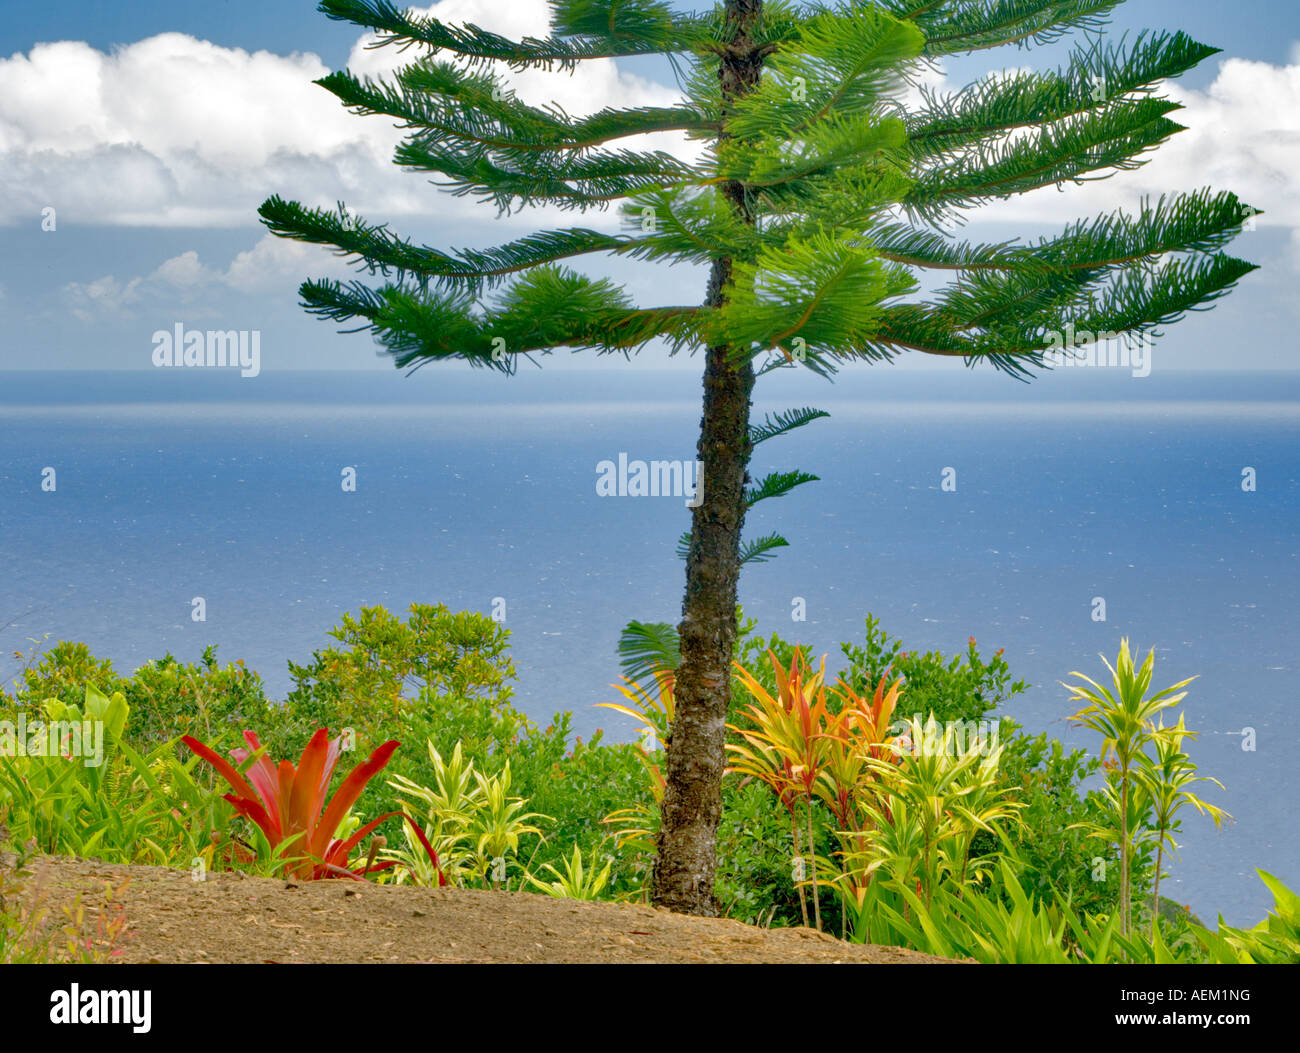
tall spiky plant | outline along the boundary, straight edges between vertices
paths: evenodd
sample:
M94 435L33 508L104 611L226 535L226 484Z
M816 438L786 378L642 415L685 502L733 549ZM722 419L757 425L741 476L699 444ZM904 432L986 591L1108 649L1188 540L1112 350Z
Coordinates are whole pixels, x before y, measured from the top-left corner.
M324 318L370 329L400 367L453 358L510 373L519 357L562 347L628 354L653 342L704 351L704 405L698 448L705 484L688 536L675 722L668 760L653 900L680 911L710 914L739 569L785 542L778 534L741 544L747 508L809 480L795 472L751 484L746 470L755 444L814 418L815 410L752 426L749 405L756 376L801 366L827 376L847 361L886 362L908 351L980 361L1022 378L1039 366L1063 327L1139 337L1218 297L1253 267L1221 252L1249 211L1230 193L1171 194L1131 215L1107 215L1034 243L974 244L944 233L964 210L1040 188L1128 169L1180 128L1157 87L1215 53L1181 33L1142 36L1127 44L1088 47L1057 72L996 74L950 96L928 93L909 111L901 97L926 63L952 55L1049 41L1075 29L1098 29L1121 0L885 0L797 5L781 0L722 0L705 13L681 13L662 0L553 0L550 36L517 40L401 10L384 0L324 0L325 15L376 31L382 45L415 46L419 57L387 81L334 72L319 82L356 113L391 117L409 132L394 160L501 210L539 204L582 213L619 204L630 224L622 234L577 227L538 232L492 249L447 252L412 242L345 209L308 208L273 196L259 212L275 234L330 246L385 279L381 285L308 280L299 290L306 309ZM499 79L502 68L571 70L586 60L669 55L682 72L683 99L676 106L603 109L583 117L524 103ZM640 306L615 282L577 273L566 262L599 254L710 267L703 303ZM680 132L706 147L697 161L621 143L646 132ZM922 298L920 271L952 275L949 285Z
M1115 666L1101 656L1111 674L1112 686L1105 686L1079 672L1070 672L1079 682L1063 685L1071 690L1071 701L1086 702L1086 706L1071 716L1071 720L1102 735L1102 761L1108 768L1107 796L1117 823L1121 866L1120 889L1120 923L1122 935L1129 935L1132 920L1131 883L1135 836L1134 811L1140 815L1151 804L1145 797L1145 784L1136 777L1147 757L1147 747L1175 736L1178 728L1156 727L1155 718L1163 710L1177 704L1187 696L1183 690L1195 677L1177 683L1158 692L1150 693L1155 657L1153 647L1140 668L1135 666L1127 637L1122 639ZM1138 799L1144 803L1134 808Z

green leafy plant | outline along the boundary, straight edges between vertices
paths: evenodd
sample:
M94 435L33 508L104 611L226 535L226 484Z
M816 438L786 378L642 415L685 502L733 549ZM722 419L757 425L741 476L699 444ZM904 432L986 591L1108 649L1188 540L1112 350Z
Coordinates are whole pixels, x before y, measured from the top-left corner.
M991 862L984 856L972 867L970 852L976 832L998 833L1015 820L1022 805L998 776L1001 748L975 738L960 742L951 722L941 727L932 716L923 723L913 717L893 746L898 759L869 758L868 765L880 776L881 790L867 807L872 817L866 866L883 865L901 885L918 890L927 905L941 886L949 883L959 899L965 896L968 885L980 883L982 869ZM851 859L863 853L848 852Z
M1183 739L1196 737L1197 733L1186 729L1184 715L1180 713L1176 727L1165 729L1162 718L1151 741L1156 755L1141 754L1135 776L1147 796L1153 816L1153 833L1157 845L1154 884L1151 903L1153 941L1159 916L1159 889L1165 849L1176 850L1177 845L1172 836L1178 825L1178 813L1189 804L1212 819L1218 828L1229 815L1225 810L1204 801L1189 788L1197 783L1208 782L1223 788L1222 784L1216 779L1196 775L1196 767L1181 747Z
M908 713L923 719L930 715L941 723L958 720L977 721L1027 689L1026 681L1011 679L1010 669L1001 648L988 660L981 655L974 637L970 637L964 654L947 657L937 651L924 652L904 650L901 641L890 637L881 627L877 617L867 615L863 643L841 643L841 652L847 664L840 676L850 687L859 692L868 691L884 676L901 677L905 685Z
M1300 964L1300 897L1273 874L1257 869L1258 874L1274 897L1274 905L1267 918L1248 931L1226 926L1220 915L1217 933L1200 926L1192 926L1192 931L1205 949L1211 962L1219 964Z
M85 685L83 705L77 706L54 696L45 702L41 717L28 717L26 745L40 744L41 752L6 750L0 758L0 801L7 801L15 838L33 841L42 852L100 858L110 862L166 864L190 860L213 850L207 831L217 814L193 783L192 766L176 762L173 742L164 742L142 757L125 737L131 709L121 691L107 697L92 685Z
M562 872L551 864L544 864L542 868L552 876L552 881L543 881L533 874L525 874L526 880L535 888L553 897L582 900L598 900L608 884L613 863L612 858L607 861L602 869L596 870L594 865L585 866L580 848L575 845L571 855L564 860Z
M463 884L482 880L497 888L505 882L510 861L517 855L522 837L541 834L541 830L529 820L550 818L524 809L528 806L523 798L510 795L511 773L509 760L496 774L485 774L465 757L458 743L446 761L431 742L427 744L432 765L433 786L424 785L399 775L389 782L404 798L410 827L423 842L435 846L440 864L439 883ZM411 879L417 883L431 883L432 873L416 861L417 853L408 836L407 850L391 849L381 854L381 858L406 865Z

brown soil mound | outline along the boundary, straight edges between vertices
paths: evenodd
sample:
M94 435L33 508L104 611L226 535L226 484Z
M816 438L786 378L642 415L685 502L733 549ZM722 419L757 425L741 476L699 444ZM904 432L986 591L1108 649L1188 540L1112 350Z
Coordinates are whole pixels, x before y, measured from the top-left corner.
M900 948L851 945L806 928L764 930L731 920L687 917L641 905L571 901L538 894L385 886L341 880L297 883L225 873L209 874L206 881L194 881L188 872L158 867L113 865L73 859L47 858L30 862L31 883L57 912L83 892L87 905L101 899L106 881L115 888L130 880L122 896L127 926L116 962L291 963L332 962L531 963L928 963L942 960Z

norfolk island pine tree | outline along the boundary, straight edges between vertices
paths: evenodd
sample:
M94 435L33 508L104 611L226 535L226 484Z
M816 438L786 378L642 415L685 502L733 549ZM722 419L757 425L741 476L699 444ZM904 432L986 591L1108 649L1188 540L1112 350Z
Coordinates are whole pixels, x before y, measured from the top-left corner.
M797 471L751 483L746 472L754 445L824 415L808 408L751 423L750 402L756 377L797 367L828 376L848 361L889 362L903 351L957 357L1027 380L1064 326L1139 340L1219 297L1255 267L1222 251L1253 211L1228 192L1171 193L1138 209L1069 224L1058 237L978 245L945 232L965 210L1050 185L1101 177L1142 164L1145 154L1181 129L1158 86L1217 52L1176 31L1078 47L1057 72L994 74L950 96L922 91L920 105L905 107L901 93L929 61L1009 45L1022 47L1101 26L1122 0L885 0L798 5L770 0L725 0L704 14L683 14L656 0L553 0L550 37L512 41L471 25L453 26L374 0L323 0L321 13L377 32L380 45L417 46L419 57L385 81L335 72L318 81L355 113L388 116L408 130L394 162L502 210L545 204L578 213L618 205L629 232L615 235L578 227L538 232L489 250L442 251L410 241L345 209L323 210L271 197L259 213L274 234L331 247L384 284L306 280L298 292L308 312L370 332L401 369L449 358L511 374L518 357L562 348L628 355L654 342L704 352L703 409L698 447L705 491L691 518L672 729L652 901L683 913L714 914L713 883L740 566L785 543L777 534L742 544L746 509L813 478ZM670 55L680 70L683 101L674 106L606 109L581 117L521 102L493 72L502 68L569 70L588 59ZM708 265L709 277L702 304L637 306L615 282L581 275L566 263L594 254ZM629 136L680 131L705 147L695 163L623 143ZM948 283L922 298L916 273L948 274Z

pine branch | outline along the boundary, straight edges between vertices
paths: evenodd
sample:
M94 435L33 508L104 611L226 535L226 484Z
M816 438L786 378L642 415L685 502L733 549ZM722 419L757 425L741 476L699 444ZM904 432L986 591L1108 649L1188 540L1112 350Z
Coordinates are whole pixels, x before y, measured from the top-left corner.
M1100 31L1107 25L1106 16L1123 0L877 0L898 17L914 20L926 35L925 55L933 57L981 50L1013 44L1023 47L1031 43L1047 44L1076 29Z
M923 87L923 109L909 116L909 140L919 159L960 151L988 138L1101 109L1115 101L1150 93L1163 81L1178 76L1219 51L1179 33L1153 35L1139 34L1130 48L1096 46L1074 56L1069 70L1047 74L1024 71L997 75L978 81L957 93L941 96Z
M336 71L317 81L357 114L391 116L418 132L425 143L451 144L461 150L487 149L505 158L540 152L584 151L633 135L682 130L698 137L715 131L717 126L703 120L696 111L684 106L607 109L576 119L557 107L527 106L493 76L461 69L452 63L426 58L397 71L395 82L356 76L348 71Z
M690 166L665 152L641 153L623 150L555 158L547 155L529 155L511 168L496 162L488 152L473 153L452 148L441 148L416 136L397 147L395 162L413 170L437 173L445 178L436 181L456 196L471 196L494 203L504 213L519 205L549 204L566 210L602 207L645 190L666 184L692 183L698 176Z
M662 337L674 351L698 338L700 307L634 308L623 290L607 280L594 280L560 267L543 266L532 269L506 289L494 307L476 311L472 297L390 285L373 291L357 281L346 286L336 281L305 282L300 290L305 310L336 322L365 319L359 329L369 329L401 368L422 361L457 359L511 373L516 357L566 346L603 352L630 352Z
M755 446L762 442L794 430L820 418L826 418L831 415L825 411L808 407L804 407L765 415L762 424L751 425L749 434L751 444Z
M919 268L962 271L987 269L1046 268L1046 263L1037 261L1030 251L1011 242L995 244L975 244L951 241L937 231L917 229L900 223L888 223L870 229L866 235L883 259Z
M1079 220L1056 239L1041 239L1026 251L1048 266L1089 269L1141 262L1174 252L1208 254L1220 251L1240 232L1246 218L1260 213L1229 192L1215 192L1207 188L1192 193L1162 195L1154 206L1145 198L1136 217L1119 210L1091 221Z
M775 346L817 373L827 374L835 369L830 358L841 352L850 353L874 327L882 301L912 291L915 283L904 269L882 262L869 243L851 234L820 233L808 238L791 238L779 247L763 246L754 265L737 260L733 267L734 289L727 303L704 320L710 342L725 344L750 357Z
M718 178L743 184L751 192L766 198L782 193L795 202L812 200L823 187L817 178L838 175L844 168L877 166L905 173L908 167L905 126L900 120L876 114L839 115L820 122L795 143L783 138L770 137L747 141L728 139L720 144L716 170Z
M789 542L779 534L773 533L742 544L739 563L742 566L749 562L761 563L771 560L775 549L789 546ZM688 558L691 535L689 531L679 537L677 548L677 556L684 560Z
M745 507L750 507L765 499L783 496L798 486L813 481L819 481L819 477L798 470L770 473L754 486L745 490Z
M1012 317L1007 311L986 320L983 329L954 328L950 313L925 304L900 304L885 308L875 333L858 351L858 356L870 360L890 359L902 350L989 362L997 369L1026 378L1032 368L1044 366L1044 356L1067 319L1075 328L1125 339L1158 334L1161 327L1177 321L1187 312L1207 309L1257 266L1219 253L1213 256L1171 260L1161 265L1146 263L1116 269L1106 285L1080 284L1075 300L1044 305L1026 302L1022 311Z
M401 48L422 45L449 52L471 62L501 61L516 69L534 68L572 70L581 60L693 51L709 42L711 18L670 13L667 21L650 19L637 31L635 11L667 10L661 5L611 0L595 3L556 3L558 26L582 24L584 6L591 11L601 7L614 13L614 33L601 36L580 36L571 40L560 36L545 40L529 37L517 42L473 25L449 26L433 18L402 11L387 0L322 0L318 9L333 20L344 21L375 31L379 40L372 47L395 45Z
M511 276L534 267L597 252L634 254L638 249L633 239L580 228L538 232L501 246L484 250L464 249L449 254L425 245L418 246L392 233L386 225L372 225L348 212L341 202L335 212L305 207L273 196L258 209L263 222L275 235L334 248L334 254L360 262L369 273L394 277L396 285L404 283L408 277L446 289L474 294Z
M1116 269L1100 289L1088 289L1086 303L1081 301L1072 309L1031 314L1017 324L1028 339L1046 340L1059 331L1063 317L1072 320L1076 328L1122 337L1157 336L1162 327L1175 323L1188 312L1207 310L1243 278L1258 268L1254 264L1223 254L1174 259L1157 264L1147 262Z
M1183 128L1165 116L1180 106L1162 99L1143 99L1111 106L1102 112L1080 116L1041 128L1036 135L997 144L982 144L969 155L924 170L904 202L909 211L934 223L957 207L967 207L1060 183L1086 181L1093 173L1135 169L1145 162L1140 157Z
M884 100L902 89L911 62L918 57L925 40L913 24L899 21L872 5L844 10L816 12L799 26L793 36L775 49L765 62L764 77L756 89L733 104L726 120L726 133L741 140L777 136L787 141L797 139L818 122L832 116L873 115Z
M1234 194L1205 189L1191 193L1163 195L1154 205L1145 199L1137 216L1121 210L1090 220L1079 220L1058 236L1023 245L1013 241L990 246L951 241L936 231L913 228L903 224L889 224L870 230L867 235L884 259L919 268L970 272L984 270L1018 270L1022 272L1106 268L1180 252L1210 253L1222 250L1240 231L1245 220L1259 211L1241 202Z
M621 632L617 647L624 676L635 682L647 680L660 672L673 672L680 664L680 642L676 628L668 623L643 623L632 619Z
M749 562L760 563L767 562L774 557L774 550L784 547L789 547L789 542L779 534L772 533L741 544L739 564L743 566Z

